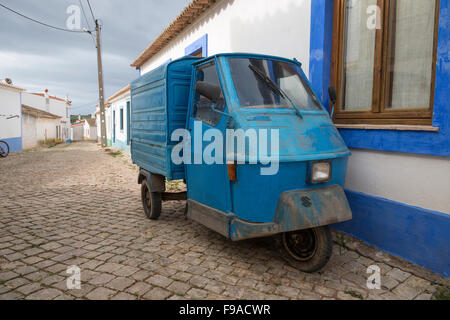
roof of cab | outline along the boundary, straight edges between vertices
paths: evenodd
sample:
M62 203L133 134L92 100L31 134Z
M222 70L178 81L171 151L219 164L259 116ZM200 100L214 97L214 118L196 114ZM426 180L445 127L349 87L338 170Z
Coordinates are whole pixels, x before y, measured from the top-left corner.
M252 53L241 53L237 52L239 53L222 53L213 55L205 58L202 58L193 64L197 65L208 61L216 58L217 57L230 57L251 58L258 58L267 59L278 60L288 62L293 62L299 64L301 67L302 63L295 59L290 59L278 56L269 55Z

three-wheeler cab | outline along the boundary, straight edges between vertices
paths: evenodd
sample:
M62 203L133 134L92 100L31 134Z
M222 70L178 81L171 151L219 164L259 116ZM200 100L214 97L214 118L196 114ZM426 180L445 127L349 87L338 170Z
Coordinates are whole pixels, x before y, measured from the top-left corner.
M141 168L138 181L141 185L143 207L148 218L156 219L161 215L161 201L187 199L187 217L235 241L276 235L284 257L300 270L307 272L319 271L328 261L332 252L332 240L329 225L349 220L353 217L343 189L349 151L332 122L329 115L314 93L298 61L277 57L249 54L221 54L206 58L185 57L165 65L137 79L131 86L132 160ZM166 193L165 180L184 180L187 186L187 193Z

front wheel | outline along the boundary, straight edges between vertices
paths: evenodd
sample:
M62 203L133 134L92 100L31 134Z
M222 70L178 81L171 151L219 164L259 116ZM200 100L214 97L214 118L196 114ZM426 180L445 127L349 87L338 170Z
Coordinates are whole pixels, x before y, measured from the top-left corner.
M151 191L146 180L143 180L141 186L141 197L144 210L146 217L151 220L155 220L159 219L161 212L162 208L162 204L161 193L157 192L151 192Z
M333 242L331 232L329 226L284 233L280 235L282 254L283 258L290 264L297 269L304 272L311 273L319 271L327 264L331 257L332 253Z
M9 152L9 145L4 141L0 141L0 157L6 158L8 156Z

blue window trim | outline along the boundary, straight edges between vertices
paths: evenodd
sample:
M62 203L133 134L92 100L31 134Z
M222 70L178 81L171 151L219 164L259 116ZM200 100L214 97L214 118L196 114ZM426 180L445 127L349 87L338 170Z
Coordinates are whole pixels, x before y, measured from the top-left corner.
M439 132L401 131L387 130L372 130L346 129L340 130L342 136L350 148L375 150L384 151L450 157L450 106L448 102L450 89L450 53L447 46L450 41L450 27L448 23L450 16L449 0L440 0L439 32L437 54L435 99L434 104L433 127L439 127ZM310 80L314 89L325 106L329 109L328 87L331 81L332 24L333 18L333 1L327 0L316 0L311 2L310 72Z
M139 78L141 75L141 68L139 67L137 68L138 74Z
M186 56L191 55L199 51L200 50L202 50L202 57L208 57L208 34L205 34L205 35L185 48L185 54Z

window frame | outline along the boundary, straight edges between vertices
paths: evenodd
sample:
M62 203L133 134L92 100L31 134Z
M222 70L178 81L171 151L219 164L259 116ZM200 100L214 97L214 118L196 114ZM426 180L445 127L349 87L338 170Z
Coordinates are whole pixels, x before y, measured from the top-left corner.
M120 131L123 132L124 130L124 108L122 107L120 107L119 117L119 121Z
M212 66L215 68L224 99L224 110L221 112L213 111L211 108L211 111L218 115L217 122L212 123L208 122L204 119L199 118L197 114L196 105L196 93L194 89L192 96L192 101L191 103L192 107L190 111L190 117L196 121L199 121L211 127L216 128L220 123L222 121L223 113L227 111L228 105L225 93L224 87L222 83L220 70L218 62L216 59L210 59L199 64L194 67L194 71L195 75L193 80L194 88L198 80L197 77L197 73L199 69L206 68Z
M375 54L372 102L371 110L355 111L346 111L342 109L342 80L344 72L343 68L345 24L345 5L347 0L334 0L334 5L333 9L332 58L331 83L334 85L338 93L338 100L336 104L333 119L337 124L386 124L409 125L432 125L433 119L434 100L435 90L437 52L439 25L439 20L440 0L436 0L435 11L435 23L434 30L432 66L430 103L428 108L414 109L390 109L386 108L386 104L388 85L388 76L387 69L388 65L390 33L389 26L390 12L395 0L376 0L381 12L380 18L381 24L381 29L376 29L375 42Z

